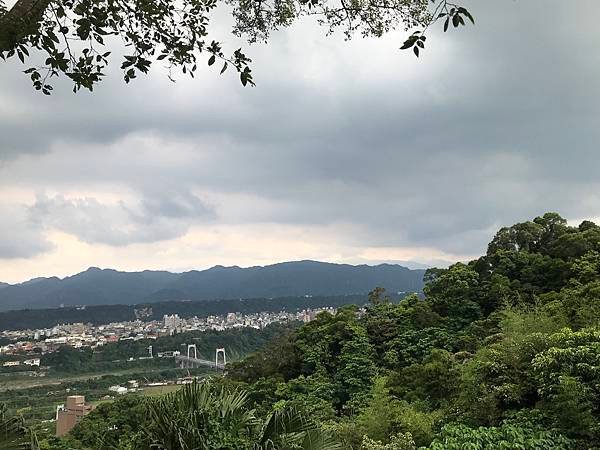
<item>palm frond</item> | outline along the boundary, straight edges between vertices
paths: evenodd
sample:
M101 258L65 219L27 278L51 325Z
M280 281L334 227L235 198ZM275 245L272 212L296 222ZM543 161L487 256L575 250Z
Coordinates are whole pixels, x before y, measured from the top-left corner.
M39 448L36 434L31 429L26 426L22 416L14 415L10 415L6 404L0 404L0 447L4 450L38 450Z
M341 446L330 434L323 430L312 420L294 408L286 408L274 412L270 415L263 427L260 440L255 446L255 450L286 450L290 449L315 450L342 450Z
M250 435L250 430L256 426L257 422L253 410L246 408L247 394L242 391L227 392L223 389L217 390L208 382L197 382L184 386L178 391L152 401L148 404L148 410L151 426L147 432L147 436L152 448L171 450L203 450L209 448L214 448L211 443L216 441L225 433L230 436L241 436Z

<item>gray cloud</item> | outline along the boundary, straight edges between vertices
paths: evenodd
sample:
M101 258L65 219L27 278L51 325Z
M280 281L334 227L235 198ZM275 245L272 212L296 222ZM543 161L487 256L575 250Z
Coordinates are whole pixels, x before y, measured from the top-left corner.
M1 150L0 186L65 191L122 187L138 198L135 206L56 196L38 199L31 212L41 223L74 234L86 242L121 245L180 237L193 224L209 218L223 224L268 223L319 225L353 224L343 239L347 246L426 246L457 254L479 254L496 228L554 209L571 218L600 216L598 165L600 73L597 51L600 41L594 21L600 6L592 0L578 2L577 8L567 8L557 0L531 0L527 2L471 2L478 25L447 34L435 33L421 61L397 51L403 35L394 34L384 40L342 42L342 38L325 38L309 24L278 34L269 47L251 47L259 87L243 90L231 75L221 80L208 71L193 81L183 79L173 85L158 73L125 88L116 75L95 93L70 96L65 85L49 100L32 93L26 79L10 70L3 71L1 85L15 87L0 94L3 105L16 105L0 111Z
M46 229L55 229L69 233L90 244L103 244L121 246L136 243L148 243L176 238L186 233L190 225L189 221L179 220L184 218L205 221L213 217L214 212L192 193L183 193L170 198L158 196L142 200L140 206L131 206L122 201L115 204L103 203L94 198L85 198L67 199L60 195L53 197L38 195L35 204L30 207L28 212L32 221L42 225Z
M42 226L30 217L28 216L26 207L18 205L14 206L8 206L0 205L0 259L10 259L29 258L39 255L52 249L52 244L44 237Z

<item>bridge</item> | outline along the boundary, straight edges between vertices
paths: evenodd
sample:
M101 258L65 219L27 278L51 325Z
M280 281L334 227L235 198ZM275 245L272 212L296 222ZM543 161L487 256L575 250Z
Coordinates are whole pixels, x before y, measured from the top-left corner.
M215 360L211 361L200 358L197 357L197 353L196 344L187 344L187 355L179 355L175 356L176 363L182 368L190 368L205 367L214 368L217 370L225 370L226 362L225 348L217 348L215 352ZM221 355L221 362L219 359ZM192 349L193 351L193 357L192 354Z
M224 363L216 363L212 361L196 358L189 357L184 355L180 355L175 357L177 364L182 368L188 368L207 367L222 370L226 369Z

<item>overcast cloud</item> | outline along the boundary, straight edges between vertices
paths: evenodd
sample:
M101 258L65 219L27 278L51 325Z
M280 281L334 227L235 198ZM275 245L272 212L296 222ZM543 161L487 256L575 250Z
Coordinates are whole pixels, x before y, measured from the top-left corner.
M481 254L497 228L552 210L573 221L600 216L599 176L600 108L600 34L595 30L600 4L592 0L569 4L557 0L497 1L471 3L478 25L444 35L436 31L421 59L398 50L405 33L393 33L380 40L323 36L325 31L308 22L276 34L268 46L250 46L257 88L242 88L232 72L222 77L207 69L193 81L182 77L173 85L159 69L126 87L117 72L93 93L70 94L68 85L58 85L49 99L33 92L18 64L0 66L0 280L13 282L40 275L67 275L97 264L127 270L154 268L182 270L220 264L252 265L307 258L349 263L410 260L428 263L468 258Z

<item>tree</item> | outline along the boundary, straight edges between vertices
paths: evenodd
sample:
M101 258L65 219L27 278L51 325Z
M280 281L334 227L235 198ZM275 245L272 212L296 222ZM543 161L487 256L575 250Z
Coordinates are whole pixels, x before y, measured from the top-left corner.
M149 403L149 422L145 437L134 447L140 449L188 450L219 450L233 448L259 450L341 450L341 448L329 434L323 431L312 421L296 410L291 408L275 411L263 422L256 417L254 411L246 406L247 396L244 391L229 392L223 389L215 389L209 382L188 384L178 391Z
M573 331L567 328L549 336L549 348L537 354L531 364L538 391L544 407L548 409L556 420L557 424L566 434L581 437L587 436L598 439L600 432L598 410L593 408L600 400L600 330L596 328L586 328L579 331Z
M432 306L433 311L443 316L447 316L453 320L459 327L461 327L481 317L481 310L478 303L480 295L479 288L479 274L469 265L461 263L457 263L443 271L436 271L435 276L429 275L426 284L424 288L424 292Z
M377 370L374 361L374 353L373 348L369 341L365 328L357 324L353 324L348 326L352 334L342 345L336 366L336 372L334 377L337 387L337 401L339 406L345 406L346 409L351 411L357 408L363 404L365 400L365 395L370 387Z
M140 424L144 422L146 415L145 397L134 395L128 395L111 402L103 402L87 416L84 421L78 423L69 434L70 438L82 444L82 448L93 448L97 450L111 450L120 447L131 440L131 436L137 432Z
M437 409L446 401L455 395L458 387L458 381L460 374L459 368L451 353L435 348L424 361L404 368L390 376L388 386L394 395L408 401L425 401L433 408Z
M193 77L200 63L199 56L205 56L210 67L219 60L222 74L228 67L233 67L239 74L243 86L254 84L250 67L251 60L239 49L227 54L218 39L211 38L210 16L219 4L216 0L59 0L18 0L10 9L0 0L0 55L4 59L18 57L22 63L36 52L42 55L33 60L45 62L24 70L31 78L34 88L48 95L52 92L51 78L62 75L72 79L74 92L84 88L90 90L103 79L113 51L120 48L119 38L126 48L121 65L126 83L141 73L147 73L153 64L162 61L171 70L177 69ZM406 29L419 28L402 45L401 49L412 49L417 57L425 45L427 29L438 20L444 21L444 30L465 25L467 20L473 21L472 15L464 8L445 0L432 0L432 9L429 0L384 0L378 1L334 0L225 0L225 4L233 7L234 34L245 37L251 42L266 41L272 31L288 26L301 16L314 15L319 16L319 22L331 31L342 28L348 38L357 32L365 36L380 36L402 24Z
M270 415L260 431L260 436L258 441L253 445L253 450L341 450L342 448L330 434L320 429L319 425L294 409L275 410L271 415Z
M26 427L23 418L20 416L10 415L5 404L0 404L0 448L7 450L37 450L39 449L36 436L30 429Z
M390 443L385 444L380 441L375 441L371 439L367 436L364 436L362 443L361 450L415 450L416 448L415 444L410 433L402 434L404 433L399 433L399 434L392 436Z
M439 437L427 449L432 450L454 450L475 449L488 450L511 449L534 450L573 450L573 442L556 432L551 430L538 429L525 425L508 423L498 427L482 427L474 429L463 425L449 425L444 427Z
M371 304L376 305L384 303L388 303L391 301L389 296L385 295L386 289L382 287L377 287L370 291L368 295L368 299Z

